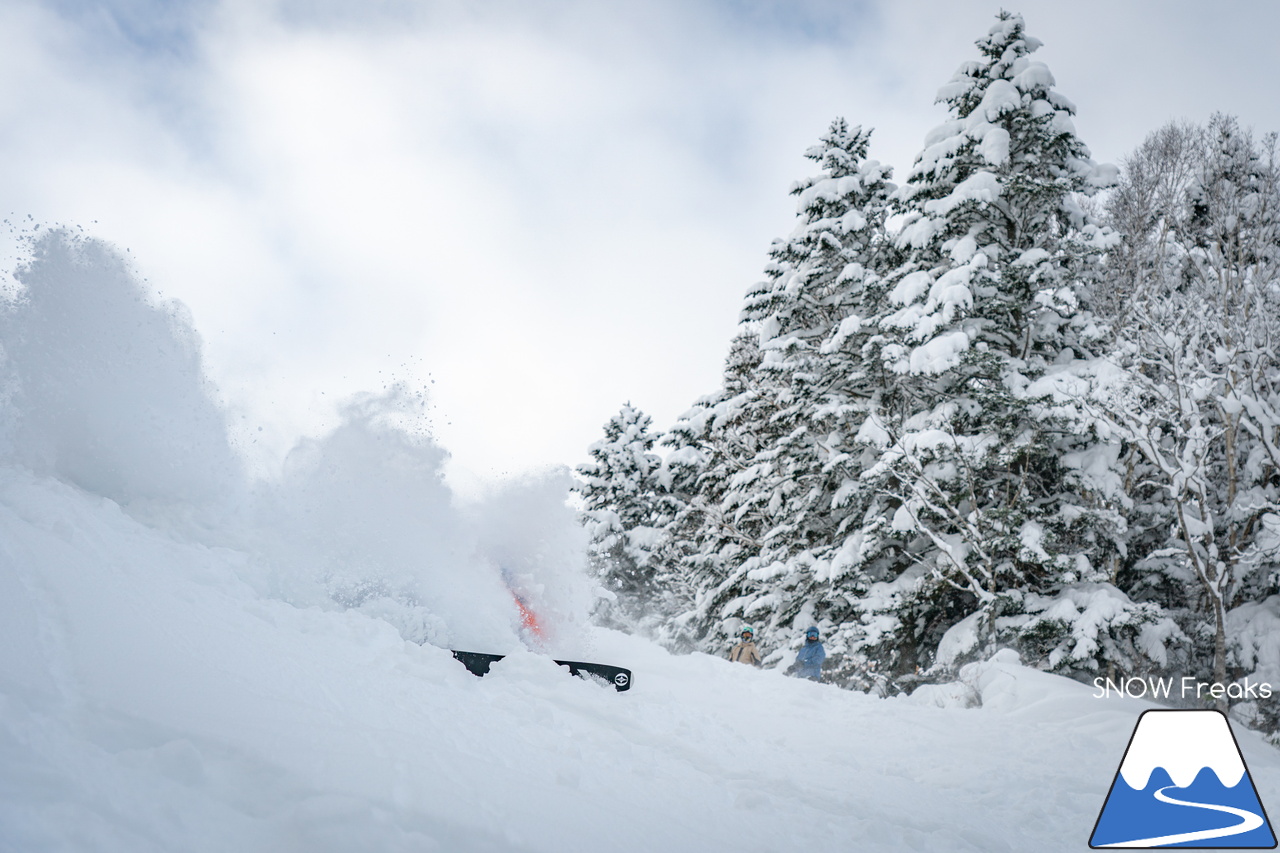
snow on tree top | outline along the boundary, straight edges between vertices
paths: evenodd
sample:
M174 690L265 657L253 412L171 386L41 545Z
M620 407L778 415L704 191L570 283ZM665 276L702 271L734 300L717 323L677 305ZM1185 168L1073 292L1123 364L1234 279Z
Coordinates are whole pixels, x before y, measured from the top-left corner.
M1012 79L1014 86L1020 91L1025 93L1034 91L1038 89L1048 89L1056 85L1055 79L1045 63L1027 60L1023 68L1015 73ZM1015 70L1019 66L1015 65Z
M987 203L995 201L1001 194L1002 189L999 179L992 173L984 170L973 174L956 186L948 196L928 202L924 206L925 213L945 216L961 205L972 201Z

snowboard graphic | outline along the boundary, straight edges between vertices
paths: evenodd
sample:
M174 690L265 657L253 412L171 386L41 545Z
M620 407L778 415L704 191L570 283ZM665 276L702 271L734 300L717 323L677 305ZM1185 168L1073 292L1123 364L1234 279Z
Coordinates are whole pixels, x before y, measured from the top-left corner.
M1271 849L1278 845L1226 716L1218 711L1149 710L1141 714L1090 838L1090 848L1154 848L1177 847L1228 849Z

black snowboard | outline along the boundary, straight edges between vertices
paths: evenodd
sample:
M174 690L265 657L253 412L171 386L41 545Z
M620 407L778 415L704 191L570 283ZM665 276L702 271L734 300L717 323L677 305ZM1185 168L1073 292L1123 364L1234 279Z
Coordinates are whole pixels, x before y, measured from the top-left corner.
M581 677L594 676L603 679L614 686L617 692L630 690L632 675L629 669L603 664L585 662L556 660L555 663L568 668L571 674ZM459 661L474 675L482 676L488 673L491 664L502 659L503 655L452 650L452 655Z

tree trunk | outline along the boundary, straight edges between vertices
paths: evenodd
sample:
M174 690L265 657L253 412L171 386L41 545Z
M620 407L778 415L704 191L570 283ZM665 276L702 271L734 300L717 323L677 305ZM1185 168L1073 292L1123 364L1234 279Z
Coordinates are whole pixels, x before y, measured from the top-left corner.
M1213 603L1216 627L1214 646L1213 679L1215 685L1226 686L1226 652L1225 629L1225 603L1221 597L1214 595L1211 599ZM1228 709L1228 701L1225 694L1216 700L1215 708L1225 714Z

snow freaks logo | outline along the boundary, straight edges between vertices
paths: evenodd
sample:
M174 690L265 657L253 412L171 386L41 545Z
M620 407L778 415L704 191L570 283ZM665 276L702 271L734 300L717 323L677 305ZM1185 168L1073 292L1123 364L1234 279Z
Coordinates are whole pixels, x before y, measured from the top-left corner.
M1226 716L1219 711L1153 710L1141 714L1090 838L1090 848L1149 848L1172 847L1220 848L1276 848L1276 840Z
M1225 697L1238 700L1270 699L1273 694L1272 686L1267 682L1257 683L1246 677L1243 681L1229 684L1201 682L1191 677L1183 677L1177 683L1181 698L1209 699L1217 700ZM1135 677L1117 680L1099 677L1093 680L1094 698L1109 698L1113 695L1132 698L1168 699L1174 692L1175 680L1171 678Z

